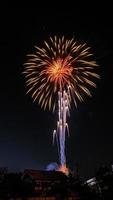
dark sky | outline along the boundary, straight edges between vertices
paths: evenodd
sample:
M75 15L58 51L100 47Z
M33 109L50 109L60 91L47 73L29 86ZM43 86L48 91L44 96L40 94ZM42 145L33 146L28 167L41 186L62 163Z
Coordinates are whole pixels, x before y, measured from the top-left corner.
M6 166L11 170L23 170L24 168L43 169L50 163L58 161L57 149L56 145L52 147L52 132L56 125L57 113L41 110L39 106L35 103L33 104L30 95L26 95L25 79L22 74L23 68L23 64L26 59L26 54L32 53L34 45L39 44L45 39L55 34L60 35L64 34L66 37L70 38L74 36L76 40L84 42L91 46L97 61L100 66L99 72L101 76L101 80L97 82L97 89L92 91L93 97L91 98L87 98L85 102L81 104L79 102L77 110L73 105L71 109L71 115L69 120L70 136L66 141L67 161L69 166L74 170L78 169L81 177L90 177L93 175L96 168L103 164L108 165L113 164L113 121L112 117L113 113L113 98L112 93L113 77L113 24L109 8L105 8L104 10L86 9L77 9L72 8L68 10L62 9L57 10L50 8L40 9L39 7L35 8L29 8L5 8L0 17L1 36L0 39L0 53L1 57L0 64L1 77L0 104L0 167Z

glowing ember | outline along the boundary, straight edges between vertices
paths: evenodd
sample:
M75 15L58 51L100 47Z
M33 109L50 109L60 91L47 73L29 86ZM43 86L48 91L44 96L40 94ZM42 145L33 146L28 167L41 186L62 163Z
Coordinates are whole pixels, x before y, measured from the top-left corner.
M63 165L57 170L63 173L68 176L69 174L69 169L65 166L67 165Z

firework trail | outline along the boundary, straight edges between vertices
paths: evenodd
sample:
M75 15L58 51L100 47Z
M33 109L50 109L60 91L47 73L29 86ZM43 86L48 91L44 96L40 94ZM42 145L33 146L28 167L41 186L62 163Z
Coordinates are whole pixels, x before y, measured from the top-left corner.
M56 135L58 145L59 153L60 162L61 166L66 166L66 162L65 149L65 139L66 129L68 132L68 125L66 121L67 115L69 112L69 98L68 94L67 94L64 89L63 93L59 91L58 94L58 119L57 126L57 130L58 131L54 130L53 135L53 140L55 135ZM54 140L53 141L54 143Z
M91 96L90 87L95 87L96 89L96 84L94 83L95 79L100 77L95 71L97 66L96 62L92 60L92 54L89 47L85 44L78 44L73 38L68 40L63 37L59 38L56 36L52 38L50 37L48 42L44 41L43 48L35 47L36 50L34 54L28 54L28 60L25 64L25 71L24 71L26 79L26 84L28 88L28 92L26 93L31 93L33 100L38 102L44 109L48 108L54 110L58 107L58 115L57 130L54 130L53 135L53 141L56 135L56 138L58 143L60 158L60 162L61 166L66 165L65 148L65 139L66 129L68 133L67 115L69 114L69 109L71 101L73 101L77 107L77 101L84 101L84 95Z

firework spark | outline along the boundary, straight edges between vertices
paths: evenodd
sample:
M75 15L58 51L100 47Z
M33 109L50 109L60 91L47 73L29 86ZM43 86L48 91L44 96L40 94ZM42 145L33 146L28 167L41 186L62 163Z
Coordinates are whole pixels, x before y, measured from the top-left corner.
M54 130L53 133L53 140L55 135L56 137L59 152L59 156L61 167L62 165L61 169L66 169L66 164L65 147L65 139L66 131L68 131L68 125L66 121L67 117L67 115L69 112L69 104L70 106L69 99L69 95L64 89L63 93L59 91L58 94L58 115L57 130ZM53 141L54 143L54 140Z
M47 108L55 110L57 102L56 94L60 91L64 91L70 90L70 101L72 98L76 106L77 104L77 99L83 102L85 94L91 96L89 89L91 85L91 87L96 87L96 84L94 82L94 78L99 78L99 75L94 72L94 69L98 66L95 61L91 60L92 54L90 52L90 48L85 44L79 44L73 39L68 40L63 37L59 38L55 36L54 39L50 37L49 42L44 41L43 48L35 47L36 50L34 54L28 54L28 60L25 64L25 71L24 71L26 79L26 84L28 88L28 92L26 93L31 93L34 101L36 101L45 109Z

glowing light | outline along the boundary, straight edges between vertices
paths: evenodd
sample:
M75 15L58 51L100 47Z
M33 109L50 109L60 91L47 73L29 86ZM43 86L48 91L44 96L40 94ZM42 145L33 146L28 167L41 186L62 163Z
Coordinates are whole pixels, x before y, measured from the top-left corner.
M69 174L69 169L65 166L67 165L63 165L62 167L62 164L58 170L59 171L63 173L68 176Z
M68 126L66 121L68 112L69 112L69 106L70 104L69 99L69 95L65 90L62 92L58 91L58 115L57 130L54 130L53 133L53 142L54 140L55 135L56 137L59 153L59 157L60 163L63 169L63 166L66 166L66 162L65 149L65 139L66 129L68 133Z

